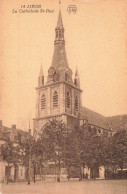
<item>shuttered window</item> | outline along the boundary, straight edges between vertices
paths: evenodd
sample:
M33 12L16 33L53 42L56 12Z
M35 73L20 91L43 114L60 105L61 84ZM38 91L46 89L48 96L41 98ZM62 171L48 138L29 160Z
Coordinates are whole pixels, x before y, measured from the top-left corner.
M46 98L44 94L43 94L41 98L41 109L45 109L46 107Z
M75 96L75 110L78 111L79 109L79 105L78 98L79 97Z
M70 94L67 90L66 100L66 104L67 108L70 108L71 107L71 103Z
M55 91L53 95L53 107L56 108L58 107L58 93Z

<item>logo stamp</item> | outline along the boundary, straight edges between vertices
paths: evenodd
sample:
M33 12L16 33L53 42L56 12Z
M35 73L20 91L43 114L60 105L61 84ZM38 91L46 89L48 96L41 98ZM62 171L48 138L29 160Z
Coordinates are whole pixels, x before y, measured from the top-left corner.
M75 14L77 11L77 7L74 5L69 5L67 8L68 13L71 14Z

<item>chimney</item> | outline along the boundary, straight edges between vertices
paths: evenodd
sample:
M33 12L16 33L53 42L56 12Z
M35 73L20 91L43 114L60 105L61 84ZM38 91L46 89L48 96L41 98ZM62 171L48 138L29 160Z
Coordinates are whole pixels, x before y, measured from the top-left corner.
M12 126L11 124L11 129L16 129L16 125L14 123Z

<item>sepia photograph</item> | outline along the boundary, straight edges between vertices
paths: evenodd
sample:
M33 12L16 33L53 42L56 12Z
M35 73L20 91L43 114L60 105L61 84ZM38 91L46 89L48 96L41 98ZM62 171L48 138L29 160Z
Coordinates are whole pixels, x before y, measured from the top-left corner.
M10 0L0 0L0 194L127 194L127 0Z

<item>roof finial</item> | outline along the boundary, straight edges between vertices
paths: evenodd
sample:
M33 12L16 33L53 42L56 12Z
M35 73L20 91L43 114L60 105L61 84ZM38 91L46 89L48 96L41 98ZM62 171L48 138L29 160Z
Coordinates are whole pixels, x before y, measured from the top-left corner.
M42 64L42 56L41 58L41 62L40 71L40 75L43 75L43 71Z
M59 10L61 10L61 0L59 0Z
M78 71L78 66L76 64L76 67L75 76L79 76Z

